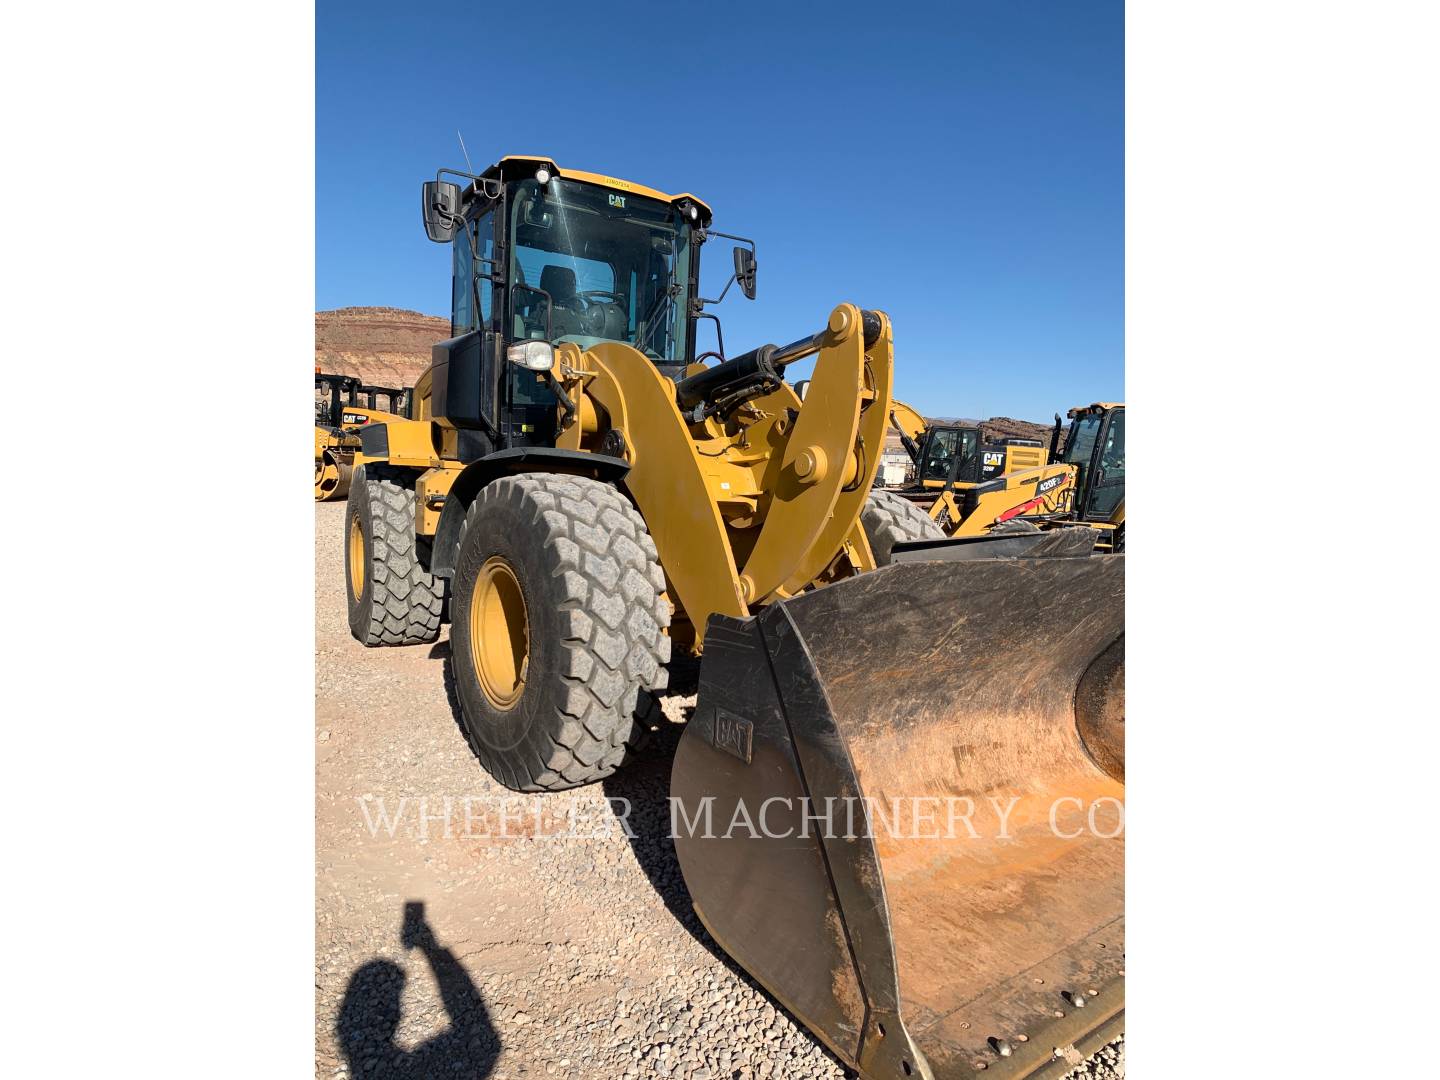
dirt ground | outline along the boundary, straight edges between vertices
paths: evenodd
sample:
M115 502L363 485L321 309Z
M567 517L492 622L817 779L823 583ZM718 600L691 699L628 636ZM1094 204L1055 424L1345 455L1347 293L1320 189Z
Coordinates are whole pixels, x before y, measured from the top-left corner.
M448 626L434 646L366 650L348 634L340 557L344 503L316 506L316 1077L560 1077L839 1078L848 1072L744 975L707 936L691 910L667 828L668 763L694 691L694 669L676 670L665 706L668 722L639 761L605 784L535 800L506 792L479 767L458 728L447 689ZM1124 1076L1123 1041L1102 1050L1084 1070L1095 1076ZM628 799L629 838L615 816Z

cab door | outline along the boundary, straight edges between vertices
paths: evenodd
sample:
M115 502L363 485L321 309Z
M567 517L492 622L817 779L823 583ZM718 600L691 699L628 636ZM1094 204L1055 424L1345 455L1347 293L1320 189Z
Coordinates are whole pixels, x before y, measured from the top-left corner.
M508 446L507 388L503 382L511 365L505 364L503 339L496 319L495 230L496 209L493 205L473 217L452 241L452 285L451 338L446 344L444 360L436 351L432 407L458 428L475 432L461 450L462 461Z
M1092 470L1093 482L1088 492L1082 515L1084 520L1109 522L1124 496L1125 452L1125 410L1121 408L1110 411L1101 427L1092 458Z

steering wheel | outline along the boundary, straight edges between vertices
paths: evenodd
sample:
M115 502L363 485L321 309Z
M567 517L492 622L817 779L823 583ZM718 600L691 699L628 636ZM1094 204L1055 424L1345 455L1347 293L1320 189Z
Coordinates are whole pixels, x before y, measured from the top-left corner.
M622 298L618 292L611 290L592 290L576 291L575 296L585 301L587 307L599 302L620 306ZM598 301L594 298L605 298Z
M619 293L611 290L586 290L576 292L575 297L584 303L584 310L579 314L585 331L590 334L598 336L603 332L607 318L606 308L612 308L618 311L623 307L622 298Z

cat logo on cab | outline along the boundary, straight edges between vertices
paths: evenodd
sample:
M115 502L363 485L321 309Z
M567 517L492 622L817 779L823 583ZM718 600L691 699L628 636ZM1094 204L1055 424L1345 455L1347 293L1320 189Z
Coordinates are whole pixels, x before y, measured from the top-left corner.
M624 209L626 204L624 196L611 193L608 197L609 206Z

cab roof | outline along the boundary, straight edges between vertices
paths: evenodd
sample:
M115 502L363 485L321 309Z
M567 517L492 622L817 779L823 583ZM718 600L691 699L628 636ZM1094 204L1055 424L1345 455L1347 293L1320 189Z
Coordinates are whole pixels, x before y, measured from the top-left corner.
M559 177L640 195L672 204L688 201L694 203L700 211L701 225L708 225L714 215L710 206L697 196L688 192L669 194L647 186L601 174L560 167L553 158L531 155L506 155L496 164L485 171L485 176L500 179L511 177L532 175L541 165L546 165Z
M1098 411L1108 411L1118 409L1125 409L1124 402L1096 402L1086 406L1075 407L1069 410L1067 415L1072 418L1083 413Z

